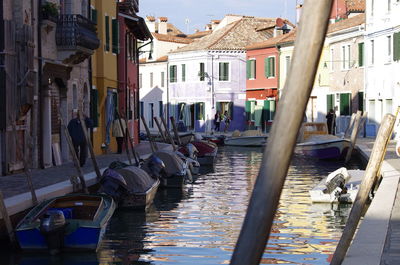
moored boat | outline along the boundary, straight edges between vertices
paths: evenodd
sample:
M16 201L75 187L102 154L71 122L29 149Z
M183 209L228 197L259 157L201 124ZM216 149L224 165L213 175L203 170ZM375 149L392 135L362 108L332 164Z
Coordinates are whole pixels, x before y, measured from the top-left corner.
M235 146L256 147L260 147L266 144L268 137L268 135L264 134L257 130L248 130L241 133L238 131L233 131L232 136L228 137L224 140L224 144L228 146Z
M48 250L52 253L56 253L62 250L89 250L96 251L101 241L108 222L114 212L116 205L110 196L103 194L92 195L80 194L71 194L47 200L34 207L21 221L17 226L15 230L20 247L24 250Z

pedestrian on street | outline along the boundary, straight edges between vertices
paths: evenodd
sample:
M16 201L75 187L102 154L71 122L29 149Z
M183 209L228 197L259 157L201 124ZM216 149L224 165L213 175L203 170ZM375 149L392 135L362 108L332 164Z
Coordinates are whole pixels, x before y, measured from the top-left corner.
M74 148L81 167L83 167L86 161L87 157L87 143L80 120L78 116L78 110L74 109L72 113L72 118L68 124L68 131L71 137ZM92 128L93 126L93 121L84 114L83 113L83 117L87 128Z
M225 134L229 128L231 119L230 118L227 110L226 112L225 110L224 115L224 119L225 125L224 130Z
M112 133L113 137L116 137L117 145L117 153L120 154L122 153L122 149L124 138L124 133L126 130L126 124L122 114L121 115L121 119L118 118L118 114L117 113L116 117L113 122L112 127ZM122 127L121 129L121 125L122 124ZM121 120L121 124L120 124L120 122Z
M330 109L329 113L326 115L328 131L329 134L335 135L336 125L336 115L333 109Z
M215 131L220 131L221 116L220 111L216 111L218 112L216 113L214 119L215 127Z

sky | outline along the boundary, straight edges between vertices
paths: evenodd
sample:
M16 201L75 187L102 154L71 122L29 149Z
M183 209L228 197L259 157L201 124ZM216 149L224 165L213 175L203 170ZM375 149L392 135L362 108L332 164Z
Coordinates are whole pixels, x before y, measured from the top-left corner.
M266 17L280 17L287 18L293 23L295 23L296 11L295 12L296 3L304 2L300 0L139 0L139 15L145 17L150 15L156 17L168 17L168 22L173 24L184 33L194 33L194 29L204 30L205 25L212 20L220 20L227 14L245 15L249 16Z

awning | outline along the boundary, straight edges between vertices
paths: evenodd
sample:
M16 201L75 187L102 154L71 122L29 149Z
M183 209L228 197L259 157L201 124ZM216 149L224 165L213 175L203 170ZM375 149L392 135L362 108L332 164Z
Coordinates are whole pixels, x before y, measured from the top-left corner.
M124 17L125 21L126 24L135 37L140 40L145 41L153 38L152 35L147 26L144 19L142 17L134 15L130 15L123 13L119 13L119 16Z

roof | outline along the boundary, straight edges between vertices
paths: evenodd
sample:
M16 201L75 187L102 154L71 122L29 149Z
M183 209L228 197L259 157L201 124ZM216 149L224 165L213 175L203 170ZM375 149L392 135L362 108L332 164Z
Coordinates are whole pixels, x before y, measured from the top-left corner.
M327 34L333 33L338 31L354 27L362 24L365 23L365 14L360 14L353 17L346 19L340 21L329 25Z
M193 39L179 37L168 34L165 34L153 33L151 34L155 37L154 38L160 41L171 42L177 43L181 43L188 44L193 42Z
M209 30L207 31L200 31L186 36L188 37L186 38L195 39L203 37L212 33L213 32Z
M160 57L155 60L148 61L147 58L141 58L139 61L140 64L151 63L163 62L167 62L168 60L168 56L166 55L161 57Z
M366 5L365 0L346 0L346 5L347 11L348 13L353 12L365 12L365 9Z
M276 45L287 43L294 42L294 41L296 37L296 29L293 29L292 31L286 34L280 35L261 42L256 43L246 46L246 50L254 50L268 48L278 46Z
M175 53L200 50L244 50L247 45L253 43L262 41L271 37L273 33L273 30L257 31L259 27L275 23L276 19L274 18L261 18L242 16L242 18L237 21L233 22L222 28L214 31L210 34L184 47L178 49L170 53Z

